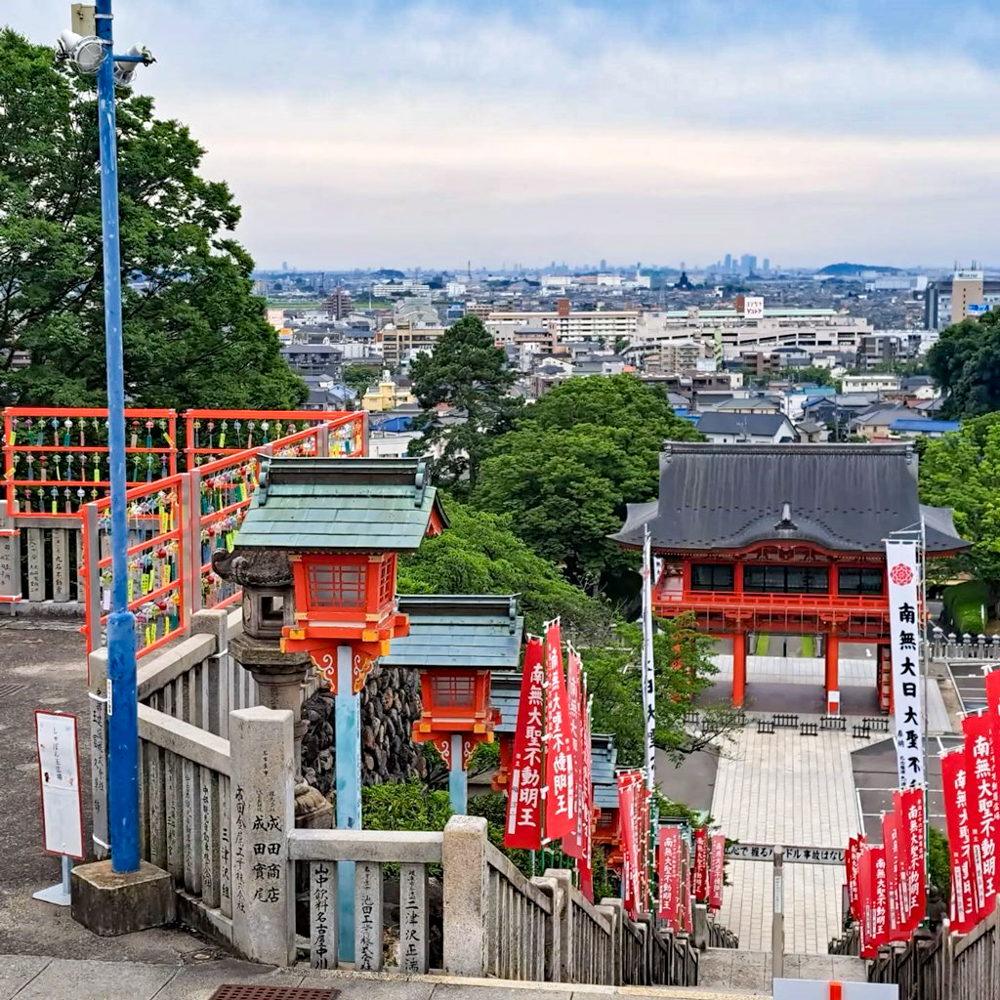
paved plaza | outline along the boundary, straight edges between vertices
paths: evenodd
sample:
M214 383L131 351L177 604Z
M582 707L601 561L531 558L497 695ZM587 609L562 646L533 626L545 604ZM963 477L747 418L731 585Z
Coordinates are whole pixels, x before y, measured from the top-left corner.
M735 734L718 766L712 814L727 836L738 841L842 848L860 827L852 774L851 751L856 747L848 733L824 732L817 736L801 736L797 730L778 730L768 736L750 726ZM786 951L818 955L826 952L828 941L841 932L840 898L844 875L842 866L789 864L785 872ZM738 934L742 949L761 951L770 949L773 896L773 865L761 862L731 861L728 868L731 885L726 885L720 921Z

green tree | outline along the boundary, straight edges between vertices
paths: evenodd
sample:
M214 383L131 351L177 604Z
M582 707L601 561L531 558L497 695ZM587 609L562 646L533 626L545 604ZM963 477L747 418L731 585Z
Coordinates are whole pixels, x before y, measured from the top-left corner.
M829 369L816 366L789 368L782 370L780 378L797 384L812 383L821 386L828 386L834 384Z
M699 735L692 734L684 725L684 716L692 707L696 698L710 688L717 670L711 659L712 638L698 631L692 617L682 616L674 619L657 620L654 641L654 668L656 688L656 714L655 743L677 763L687 755L706 746L732 727L734 721L731 711L704 708ZM588 692L593 695L592 731L614 734L620 766L640 766L644 762L645 730L643 713L636 708L642 704L640 660L641 652L641 630L637 624L618 622L611 641L580 651L588 677Z
M122 90L117 103L123 298L123 334L126 394L138 405L173 407L205 406L287 408L303 403L308 389L280 357L277 334L265 320L263 300L252 295L252 259L229 234L241 215L226 184L204 180L198 173L204 151L179 122L155 119L152 99ZM93 81L55 67L50 47L35 46L8 29L0 30L0 399L4 404L101 405L105 400L103 272L98 159L98 123ZM27 367L14 367L26 351Z
M431 455L436 478L444 485L463 490L476 486L481 463L493 438L507 430L521 401L507 395L518 375L507 367L505 353L496 347L480 319L474 316L466 316L451 326L437 342L431 354L420 353L409 366L414 392L423 412L414 423L423 435L411 445L411 453ZM465 416L464 421L445 424L435 408L440 404L446 404Z
M946 394L944 413L954 417L976 416L1000 409L1000 311L994 309L977 320L965 319L946 328L927 354L927 369Z
M439 536L425 539L417 553L400 558L397 588L400 593L519 594L518 606L529 632L540 634L544 621L561 616L565 633L580 645L594 642L608 634L611 620L610 608L566 582L555 567L532 551L512 530L510 517L478 511L466 505L450 500L447 504L450 527Z
M369 366L358 364L349 364L344 367L342 374L342 382L357 393L359 398L364 396L369 387L377 381L378 373Z
M960 535L972 543L971 552L958 557L958 568L969 569L979 578L996 589L1000 582L1000 412L965 421L960 430L927 442L919 469L921 500L927 504L953 508L956 529ZM932 568L946 576L953 574L956 566L933 561Z
M540 554L563 569L570 581L594 591L603 583L616 590L616 580L633 565L635 559L606 537L621 527L628 503L646 502L657 496L660 453L664 440L701 440L701 436L688 421L676 418L665 393L629 374L607 377L573 378L555 387L537 403L525 409L514 430L497 440L493 454L485 460L473 502L490 511L510 513L515 532Z

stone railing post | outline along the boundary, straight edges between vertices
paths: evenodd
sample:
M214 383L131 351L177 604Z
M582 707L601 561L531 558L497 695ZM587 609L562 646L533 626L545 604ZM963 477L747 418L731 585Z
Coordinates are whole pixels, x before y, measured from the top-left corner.
M561 982L562 956L562 922L560 918L561 909L566 903L564 886L556 879L547 875L532 877L531 882L549 896L552 906L551 918L547 923L545 939L542 943L544 959L544 979L548 982Z
M692 943L698 950L703 951L710 947L708 909L706 903L694 903L693 910Z
M110 856L108 807L107 756L108 739L107 730L107 688L108 654L105 647L88 654L88 705L90 721L91 796L92 804L92 839L95 859L101 860ZM95 627L100 628L99 619Z
M609 897L601 899L601 907L604 912L610 911L612 915L612 970L611 985L621 985L623 981L622 967L623 961L623 933L624 911L622 899Z
M294 774L293 717L290 711L257 707L233 711L230 716L231 776L231 824L234 946L248 960L285 967L295 961L295 886L287 836L294 827Z
M607 918L610 930L605 945L604 953L601 960L602 974L602 984L612 985L616 983L616 970L620 968L620 933L621 929L618 919L618 911L612 906L597 904L595 910Z
M487 899L488 880L486 859L487 823L485 818L472 816L453 816L445 826L442 850L443 876L443 947L444 971L451 975L482 977L486 974L485 962L487 939L487 907L492 902ZM503 934L504 928L498 928L498 932Z
M559 888L558 894L553 896L553 924L558 924L559 944L558 951L553 950L553 965L557 974L553 976L553 981L566 982L574 982L574 947L570 891L572 887L572 875L568 870L554 869L546 869L544 876L555 880ZM558 953L558 964L554 959Z
M199 610L191 616L190 630L192 635L203 634L212 635L215 639L215 653L209 656L208 684L206 714L204 721L205 728L215 735L223 736L224 720L228 718L229 709L228 698L228 662L223 662L228 656L228 612L224 610Z

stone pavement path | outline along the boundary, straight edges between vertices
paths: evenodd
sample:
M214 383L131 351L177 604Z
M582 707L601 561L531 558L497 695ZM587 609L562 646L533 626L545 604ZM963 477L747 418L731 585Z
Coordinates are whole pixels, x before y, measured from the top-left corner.
M713 949L702 954L699 964L699 980L701 989L758 989L761 995L769 995L772 976L772 957L770 953L730 949ZM866 982L867 978L865 962L858 958L843 956L785 954L783 977L844 982Z
M41 956L0 955L0 1000L196 1000L208 1000L219 984L234 983L262 986L298 986L335 988L343 1000L531 1000L534 996L548 1000L584 1000L589 997L610 996L654 997L663 1000L739 1000L747 995L770 996L770 992L723 989L717 992L707 989L581 986L564 984L515 983L437 976L414 978L300 970L276 970L230 959L197 965L171 965L60 959Z
M859 829L850 753L853 747L849 733L825 732L806 738L796 730L778 730L772 735L760 734L750 725L725 746L717 776L711 812L728 837L745 842L823 847L844 845ZM845 876L842 866L790 864L785 866L785 936L787 953L826 954L828 941L839 934L841 889ZM741 949L760 951L770 950L773 868L769 862L730 861L727 873L733 884L725 887L720 921L738 934Z

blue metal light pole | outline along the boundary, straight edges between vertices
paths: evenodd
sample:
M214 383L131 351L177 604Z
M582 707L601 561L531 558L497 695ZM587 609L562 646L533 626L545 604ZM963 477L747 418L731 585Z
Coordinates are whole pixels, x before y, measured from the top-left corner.
M121 289L114 66L111 0L96 0L96 34L106 45L107 53L97 73L101 186L111 509L111 538L113 581L112 604L107 626L108 664L108 808L112 866L115 872L133 872L139 868L139 821L136 669L134 617L128 606L127 569L128 530Z

